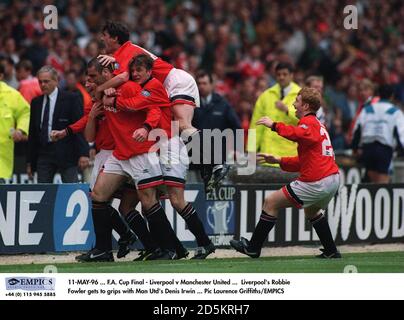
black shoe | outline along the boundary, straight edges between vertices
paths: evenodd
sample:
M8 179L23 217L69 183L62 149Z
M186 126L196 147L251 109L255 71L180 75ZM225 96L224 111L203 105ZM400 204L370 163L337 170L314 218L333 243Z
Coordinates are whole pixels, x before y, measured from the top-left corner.
M155 260L158 256L162 255L162 251L160 249L157 249L153 250L142 250L138 253L138 257L133 260L134 261L140 261Z
M242 237L241 236L240 240L230 240L230 245L237 251L243 254L247 255L252 258L259 258L261 252L260 251L256 252L250 250L249 247L249 241L246 239Z
M339 251L334 252L329 254L327 253L325 253L325 249L321 249L319 250L323 252L322 253L318 255L316 255L317 258L324 259L338 259L342 258L342 256Z
M86 252L75 257L76 262L77 261L80 261L88 256L91 251L95 249L93 247L92 249L87 252Z
M181 251L177 251L176 254L176 258L177 260L181 259L186 258L189 256L189 252L184 248L185 249Z
M77 256L76 259L79 262L113 262L114 260L113 256L111 251L102 251L96 248L94 248L87 253Z
M230 170L230 166L225 164L221 165L217 165L213 168L212 175L210 179L207 184L207 189L209 192L221 186L221 183L225 178Z
M163 249L165 250L161 250L162 254L154 259L155 260L177 260L178 258L178 256L176 252L177 251L171 250Z
M178 255L174 252L170 251L170 257L167 250L163 250L159 248L152 250L143 250L139 252L138 257L133 260L134 261L140 261L161 260L173 260L173 256L175 260L176 256Z
M198 247L195 252L195 255L190 259L206 259L206 257L215 252L215 248L216 249L213 243L212 242L206 246L202 247Z
M131 232L128 232L128 233L121 237L118 241L119 248L117 254L117 258L119 259L125 257L130 251L130 250L129 246L133 244L137 241L137 238L135 234Z

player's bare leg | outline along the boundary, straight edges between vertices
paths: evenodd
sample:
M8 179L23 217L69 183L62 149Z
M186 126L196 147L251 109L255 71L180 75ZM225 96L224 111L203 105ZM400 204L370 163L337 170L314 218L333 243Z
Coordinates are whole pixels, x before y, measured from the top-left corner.
M93 190L91 194L92 200L98 202L106 202L110 200L114 194L119 188L127 179L127 177L122 175L109 173L101 172L98 176Z
M294 205L285 195L281 188L280 189L272 193L266 197L265 196L263 207L263 213L264 213L273 217L276 218L278 217L278 210L284 208L293 207Z
M121 201L119 207L119 212L124 216L125 216L135 208L139 202L137 191L133 185L133 189L128 188L130 187L125 187L122 192Z
M198 130L192 126L192 121L194 114L194 106L187 104L175 104L172 108L174 120L179 122L179 130L182 136L185 140L187 139L197 132Z

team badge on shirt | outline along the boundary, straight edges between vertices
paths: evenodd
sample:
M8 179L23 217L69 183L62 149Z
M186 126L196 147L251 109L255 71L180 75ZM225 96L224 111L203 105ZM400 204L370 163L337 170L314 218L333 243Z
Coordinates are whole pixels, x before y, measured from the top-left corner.
M302 124L298 126L304 129L308 129L308 126L304 124Z
M150 97L151 93L150 92L146 90L142 90L141 93L144 97Z

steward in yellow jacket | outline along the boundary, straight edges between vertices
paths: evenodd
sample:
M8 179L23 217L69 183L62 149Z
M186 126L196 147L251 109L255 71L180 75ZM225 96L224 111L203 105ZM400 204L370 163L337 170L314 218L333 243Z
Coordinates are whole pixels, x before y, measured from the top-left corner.
M283 98L281 96L281 87L278 83L261 94L256 102L252 118L250 125L250 129L255 129L255 136L253 132L249 133L247 150L250 152L271 154L278 157L291 156L297 156L297 144L280 136L275 132L272 131L264 126L256 126L256 123L261 117L266 116L270 117L274 122L282 122L291 125L297 125L298 121L293 104L301 88L295 82L290 82L288 86L283 89L287 92ZM277 101L281 101L285 109L286 110L280 110L276 105ZM279 167L279 165L270 165L272 166ZM254 144L254 135L256 140Z
M1 81L4 75L0 66L0 179L8 179L12 176L14 160L14 142L22 141L26 140L29 128L30 114L30 107L28 103L19 92Z

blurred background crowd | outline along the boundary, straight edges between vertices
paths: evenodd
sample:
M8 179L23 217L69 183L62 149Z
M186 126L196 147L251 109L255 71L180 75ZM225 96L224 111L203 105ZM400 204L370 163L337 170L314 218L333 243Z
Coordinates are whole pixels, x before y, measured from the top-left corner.
M277 62L290 62L295 66L294 81L302 87L306 78L311 75L321 75L324 80L324 109L326 121L336 151L343 151L349 148L349 129L359 106L365 102L358 85L366 78L375 85L388 84L394 86L395 105L404 107L404 7L401 0L315 1L237 0L230 1L220 0L147 0L99 1L95 0L23 1L0 0L0 63L4 64L6 72L4 82L21 91L29 73L35 74L43 65L51 65L58 71L62 87L69 90L81 90L84 83L86 62L104 51L99 41L100 29L107 19L125 22L130 28L132 41L168 61L194 75L201 69L213 73L216 92L226 97L240 118L242 127L248 129L256 100L263 91L275 84L275 68ZM48 3L58 7L58 30L44 30L43 22L44 18L43 9ZM352 3L358 10L358 30L348 30L344 28L344 7ZM26 96L28 101L38 93L32 92Z

